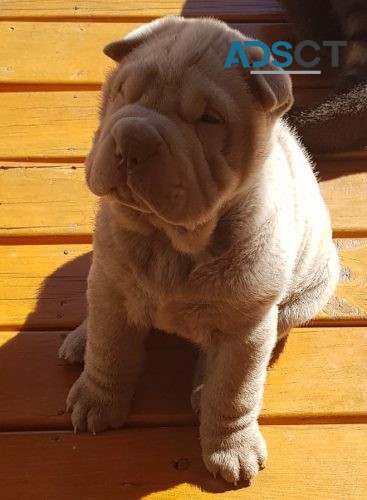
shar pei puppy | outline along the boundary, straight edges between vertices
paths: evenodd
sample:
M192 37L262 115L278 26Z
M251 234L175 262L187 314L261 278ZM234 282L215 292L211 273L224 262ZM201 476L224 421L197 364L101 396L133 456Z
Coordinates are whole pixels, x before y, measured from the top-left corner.
M252 74L238 65L223 68L232 41L246 39L241 33L216 20L166 17L137 29L123 39L108 44L103 51L117 63L104 85L100 122L86 165L86 179L90 190L101 198L95 227L93 260L88 279L88 318L66 338L59 355L69 361L84 361L84 371L71 388L67 401L74 429L96 432L124 425L144 356L144 342L152 327L187 338L200 347L203 354L192 401L200 416L200 436L203 460L208 470L235 484L240 480L250 481L266 463L267 451L257 420L261 406L268 364L278 340L294 326L309 321L329 299L338 281L338 258L332 240L329 216L307 157L291 131L281 119L293 102L290 77L285 74ZM247 53L251 61L263 58L253 46ZM270 61L267 70L275 69Z

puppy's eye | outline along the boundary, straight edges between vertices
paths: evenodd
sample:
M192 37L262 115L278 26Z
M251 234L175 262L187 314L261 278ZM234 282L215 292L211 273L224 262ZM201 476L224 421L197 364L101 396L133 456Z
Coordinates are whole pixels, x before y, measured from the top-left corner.
M125 83L122 83L119 88L119 92L123 97L125 93L124 84Z
M201 116L200 121L202 122L210 124L217 124L221 123L222 120L221 120L220 116L213 112L206 112Z

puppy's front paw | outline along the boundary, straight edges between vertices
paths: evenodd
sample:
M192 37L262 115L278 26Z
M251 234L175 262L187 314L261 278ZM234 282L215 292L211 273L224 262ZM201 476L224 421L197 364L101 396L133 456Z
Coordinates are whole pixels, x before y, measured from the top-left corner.
M202 439L202 455L205 465L210 472L215 476L219 473L226 481L236 484L241 480L251 483L253 479L260 470L264 468L267 457L267 450L265 441L259 430L257 422L244 429L222 437L214 435L211 439L207 434L206 439Z
M120 394L105 393L103 389L94 385L83 372L71 388L67 400L67 411L71 412L72 423L75 431L79 430L82 431L89 430L95 434L108 428L118 428L122 427L126 420L128 414L130 401L120 397Z
M60 348L58 354L60 359L64 359L66 361L70 363L83 363L85 349L86 343L86 331L85 322L68 334Z

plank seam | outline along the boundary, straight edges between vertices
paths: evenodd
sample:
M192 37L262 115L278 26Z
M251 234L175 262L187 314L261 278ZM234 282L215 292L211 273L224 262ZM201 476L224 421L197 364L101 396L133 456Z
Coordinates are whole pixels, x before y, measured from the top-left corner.
M0 93L35 92L72 92L79 91L77 92L90 91L100 91L102 86L102 82L90 83L73 83L68 81L62 82L48 83L44 82L30 83L11 81L4 82L0 82Z
M336 416L310 417L303 415L296 417L289 416L275 417L260 417L259 422L260 426L271 426L275 425L280 426L295 425L293 426L334 425L367 424L367 415L342 415ZM120 430L127 430L147 428L151 429L164 428L175 428L198 427L200 422L196 420L195 415L177 421L157 423L149 422L127 422ZM42 432L74 432L70 420L70 425L64 423L59 426L57 424L47 426L37 425L33 426L15 425L7 425L0 427L0 434L14 433L25 432L23 433Z
M6 246L27 245L42 245L83 244L92 244L93 237L93 233L91 230L90 232L74 234L73 233L60 235L56 234L55 235L49 234L45 235L29 234L19 235L21 234L0 236L0 245ZM360 231L340 231L333 233L333 239L363 239L367 238L367 230L362 230ZM0 230L9 230L14 229L14 226L8 227L1 226ZM29 229L34 229L35 226L29 226Z
M73 324L68 328L63 325L58 326L50 321L49 325L42 326L35 324L33 327L28 325L24 330L24 323L20 324L0 324L0 332L18 331L19 333L28 332L48 332L53 331L58 333L67 331L70 332L79 325L77 324ZM296 328L318 328L323 329L334 328L339 329L356 327L354 328L362 328L367 327L367 320L315 320L306 325L300 325ZM4 299L8 301L10 299Z
M22 22L26 23L30 22L45 23L51 22L66 23L109 23L140 23L149 22L169 14L163 11L161 16L131 16L127 15L123 16L98 16L94 17L88 16L45 16L41 17L37 16L19 16L1 15L1 21ZM222 20L228 23L239 24L237 23L255 24L264 23L275 24L280 22L286 24L290 24L283 13L272 14L255 17L247 17L245 13L237 16L222 14L217 14L201 12L196 14L178 13L172 15L181 15L186 18L211 17Z

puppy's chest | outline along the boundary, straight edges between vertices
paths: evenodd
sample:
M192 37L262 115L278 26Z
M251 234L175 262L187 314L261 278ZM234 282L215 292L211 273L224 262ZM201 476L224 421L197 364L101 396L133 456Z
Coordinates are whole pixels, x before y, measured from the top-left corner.
M140 257L139 262L132 260L132 274L134 285L129 287L128 295L133 298L132 303L139 302L139 310L129 306L130 314L138 315L145 314L153 326L167 332L178 334L202 345L210 343L210 339L213 332L235 331L240 329L246 315L243 290L238 285L236 295L230 292L234 282L228 279L229 271L225 274L214 266L207 273L203 273L197 280L197 269L198 263L191 258L177 254L166 254L162 253L158 256L148 251L145 260Z

